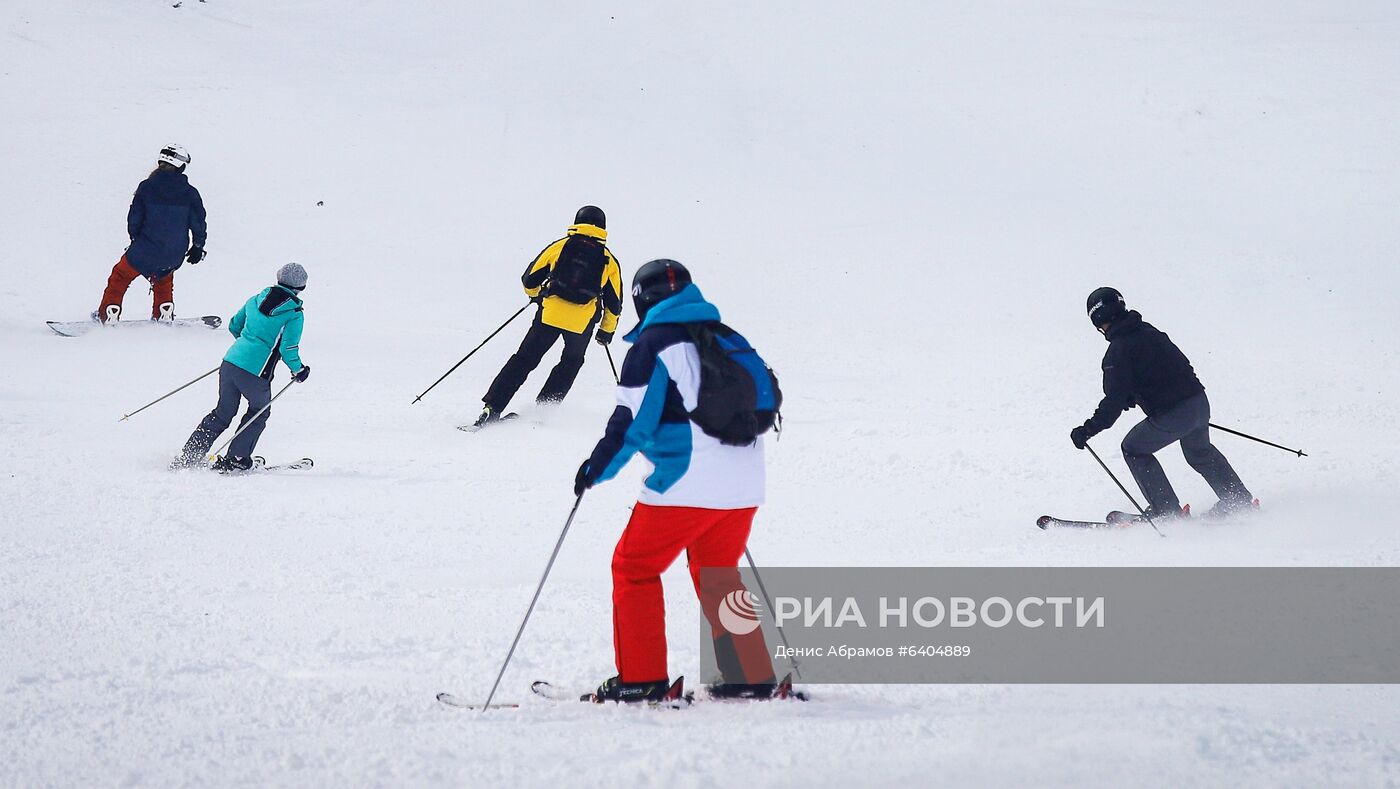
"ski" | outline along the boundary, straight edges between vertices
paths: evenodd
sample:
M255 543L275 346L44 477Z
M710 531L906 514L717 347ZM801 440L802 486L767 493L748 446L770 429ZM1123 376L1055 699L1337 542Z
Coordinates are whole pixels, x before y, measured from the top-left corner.
M1140 513L1132 513L1121 511L1110 511L1102 521L1087 521L1062 519L1047 515L1040 516L1035 524L1044 531L1053 528L1101 529L1112 528L1124 528L1148 522ZM1189 504L1184 506L1180 517L1189 518L1191 513Z
M643 706L653 709L681 709L689 706L695 702L694 694L685 692L684 687L684 676L677 678L670 686L664 698L658 700L645 702ZM591 693L578 694L569 692L546 681L534 681L531 686L532 692L541 697L553 701L577 701L598 703L595 694Z
M678 708L692 705L701 700L730 703L761 701L809 701L809 693L794 688L792 674L788 673L777 684L771 696L755 697L729 697L708 695L698 697L692 692L684 692L682 676L669 688L666 699L646 703L649 708ZM592 693L581 694L570 692L547 681L537 681L531 684L531 690L535 695L556 702L593 701L595 697Z
M771 694L766 696L744 695L715 695L712 689L706 696L707 700L722 703L758 702L775 701L808 701L810 697L807 692L794 689L792 673L787 673L775 686Z
M215 471L225 475L242 475L265 471L300 470L310 469L314 467L314 459L303 457L299 460L286 463L269 465L263 457L254 455L252 467L245 469L216 469L213 464L220 459L216 456L212 456L209 463L201 465L197 462L192 465L185 465L180 460L172 461L169 467L172 471L178 471L190 468L202 468Z
M472 433L480 432L483 429L493 425L518 418L519 414L515 412L511 412L503 415L498 419L491 421L479 426L474 424L458 426L458 430L465 432Z
M1103 529L1120 527L1130 525L1125 523L1112 523L1104 521L1089 521L1060 519L1049 515L1044 515L1037 518L1036 525L1043 530L1054 528Z
M198 327L216 329L222 326L223 320L220 316L209 315L189 318L177 318L167 321L160 321L145 319L135 319L121 320L115 323L104 323L94 320L65 322L59 321L46 321L46 325L59 336L70 337L81 336L98 329L127 329L138 326L153 326L164 327L168 329Z
M484 703L468 701L457 697L450 693L445 692L436 694L436 700L447 706L460 709L475 710L485 709ZM496 702L491 704L491 709L516 709L521 706L517 703Z
M531 685L531 692L543 698L553 701L572 701L578 699L578 694L570 693L546 681L534 681Z
M1105 519L1108 523L1117 526L1128 526L1148 522L1142 513L1119 511L1113 511L1108 513ZM1184 519L1191 517L1191 508L1188 503L1182 507L1179 517ZM1154 520L1159 521L1173 516L1161 515Z
M279 470L304 470L314 467L314 459L304 457L299 460L286 463L269 465L263 457L259 456L254 456L254 466L253 470L274 471Z

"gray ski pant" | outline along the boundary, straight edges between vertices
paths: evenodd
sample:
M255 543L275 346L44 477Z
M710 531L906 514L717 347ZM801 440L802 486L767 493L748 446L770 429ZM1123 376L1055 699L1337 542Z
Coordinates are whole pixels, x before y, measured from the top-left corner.
M241 399L248 400L248 409L240 422L240 429L246 424L250 416L269 404L271 397L271 382L252 374L225 360L219 369L219 398L216 406L201 422L189 438L182 453L185 462L192 463L201 460L209 451L217 439L230 425L237 414ZM271 414L269 409L264 412L233 441L228 450L228 456L246 458L251 456Z
M1154 453L1174 442L1180 442L1183 455L1190 466L1203 477L1222 502L1246 503L1252 500L1252 496L1221 452L1211 444L1209 433L1210 407L1206 394L1202 393L1186 400L1164 413L1146 418L1127 433L1121 445L1124 458L1134 478L1154 512L1174 512L1181 508L1180 502Z

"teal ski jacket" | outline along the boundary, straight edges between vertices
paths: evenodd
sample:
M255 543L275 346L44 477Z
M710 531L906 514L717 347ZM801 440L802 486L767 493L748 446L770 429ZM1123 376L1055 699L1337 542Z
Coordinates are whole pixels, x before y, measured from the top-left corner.
M271 380L276 364L280 358L294 375L304 367L299 355L299 345L303 330L304 317L302 300L291 289L278 285L265 289L248 300L233 317L229 324L229 331L237 338L223 359L254 375Z

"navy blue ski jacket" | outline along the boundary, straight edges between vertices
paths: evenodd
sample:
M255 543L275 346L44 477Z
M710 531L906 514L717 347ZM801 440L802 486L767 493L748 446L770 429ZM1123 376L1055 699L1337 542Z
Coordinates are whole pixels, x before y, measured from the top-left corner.
M1106 337L1110 344L1102 362L1104 396L1092 417L1083 424L1091 436L1112 427L1121 413L1136 405L1150 417L1163 413L1185 400L1205 391L1188 359L1167 335L1144 321L1138 311L1129 311L1110 325Z
M193 239L193 246L204 247L207 233L205 208L198 190L190 184L185 174L174 170L156 170L136 188L127 219L130 244L125 254L128 263L144 276L158 278L176 270L182 265Z

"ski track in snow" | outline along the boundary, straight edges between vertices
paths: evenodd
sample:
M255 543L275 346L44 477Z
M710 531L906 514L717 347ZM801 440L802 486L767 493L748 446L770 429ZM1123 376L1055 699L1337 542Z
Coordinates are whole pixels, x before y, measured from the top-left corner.
M702 705L677 713L553 703L530 696L533 678L584 691L612 673L609 558L642 475L639 463L587 496L499 694L524 708L476 714L436 704L437 691L484 699L571 503L571 478L611 412L611 372L595 347L568 402L546 413L528 406L543 369L512 403L523 419L473 436L457 431L525 330L522 318L416 406L410 400L523 302L515 278L584 202L603 205L626 276L648 258L674 255L778 370L787 396L783 440L769 443L769 495L750 546L761 565L1350 566L1400 563L1395 285L1400 14L1389 3L1143 3L1126 12L1091 2L770 6L460 7L375 1L248 5L66 0L28 4L1 23L0 80L3 235L12 267L0 313L0 786L351 785L691 786L1002 785L1393 785L1400 780L1400 700L1389 686L820 686L809 704ZM183 143L209 210L209 260L176 274L177 311L228 315L289 259L310 270L303 355L315 374L278 402L259 451L272 463L315 457L310 471L231 477L163 469L216 396L212 377L130 420L117 417L212 367L229 343L225 330L52 336L42 321L86 316L123 245L126 201L160 144ZM1097 533L1040 532L1035 517L1095 518L1125 502L1067 434L1097 402L1100 341L1081 316L1084 293L1111 283L1184 348L1209 388L1216 421L1304 448L1306 460L1221 435L1216 439L1265 507L1248 522ZM683 566L666 574L672 671L697 672L697 609ZM1172 449L1163 460L1183 499L1205 510L1210 492ZM1094 443L1126 480L1115 446L1136 413ZM127 294L127 316L144 315L147 295L138 284Z

